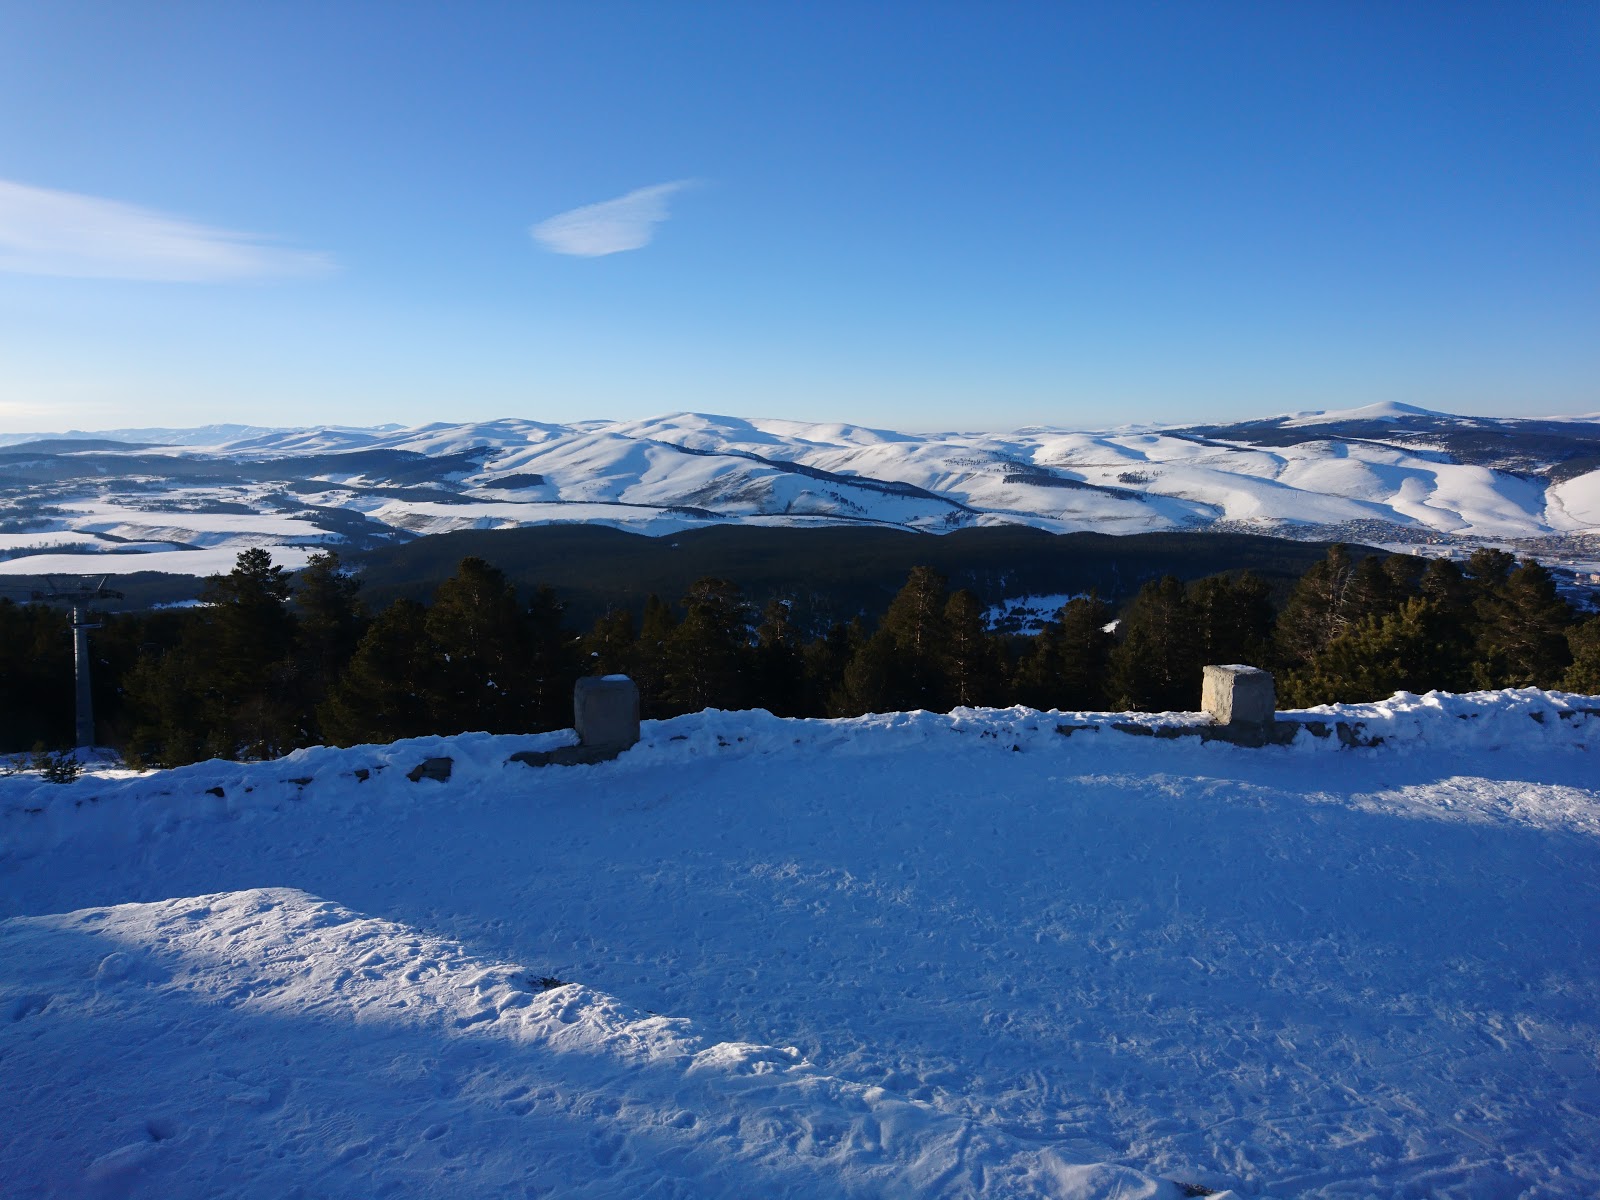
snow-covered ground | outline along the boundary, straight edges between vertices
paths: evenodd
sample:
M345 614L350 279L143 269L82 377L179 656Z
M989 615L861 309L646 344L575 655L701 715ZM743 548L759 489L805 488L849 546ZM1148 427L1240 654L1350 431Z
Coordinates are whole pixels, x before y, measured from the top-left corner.
M1033 635L1040 633L1059 613L1066 604L1084 594L1074 593L1054 593L1050 594L1009 597L989 606L984 612L984 619L988 628Z
M57 504L58 514L40 521L32 532L0 535L0 576L58 574L127 574L150 571L197 575L225 573L233 567L240 551L253 547L267 547L277 563L294 570L305 565L314 547L343 541L302 517L287 516L274 511L244 512L186 511L180 507L187 502L201 505L227 497L216 489L172 489L163 495L164 507L145 507L136 496L121 503L93 496ZM241 489L237 498L265 506L260 489Z
M204 577L229 572L237 563L241 546L195 550L159 550L135 553L61 554L44 553L0 561L0 576L87 575L125 575L143 572L157 572ZM297 545L272 544L267 546L275 564L297 571L308 562L312 551Z
M644 742L610 764L531 769L506 758L571 736L434 739L147 774L105 771L62 786L15 774L0 786L0 1191L9 1196L1182 1196L1178 1183L1277 1197L1591 1197L1600 1193L1600 725L1593 698L1517 692L1396 700L1327 713L1385 738L1377 748L1340 750L1336 737L1259 750L1116 733L1109 717L964 710L821 722L711 712L646 726ZM406 774L435 755L454 760L445 782Z

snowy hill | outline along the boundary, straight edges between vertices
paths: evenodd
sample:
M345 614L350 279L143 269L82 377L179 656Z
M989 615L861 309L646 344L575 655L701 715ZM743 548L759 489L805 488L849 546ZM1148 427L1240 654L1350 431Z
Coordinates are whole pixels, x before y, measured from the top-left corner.
M862 523L936 532L981 525L1024 524L1052 531L1140 532L1179 529L1223 529L1397 543L1466 538L1514 540L1600 532L1600 424L1591 419L1523 420L1458 417L1389 404L1231 424L1100 432L1030 429L1008 434L909 434L845 425L679 414L639 421L554 424L518 419L399 428L274 430L219 426L201 431L129 430L122 449L113 435L49 435L0 447L0 571L15 573L160 570L201 575L225 568L246 545L267 545L292 566L324 543L362 548L434 533L567 522L600 523L647 533L668 533L720 521L787 526Z
M802 721L711 712L646 726L644 742L610 764L529 769L508 756L564 737L434 739L50 785L23 774L0 780L0 1108L0 1170L8 1195L229 1196L1051 1196L1175 1200L1199 1187L1260 1196L1590 1197L1600 1192L1600 798L1591 763L1600 735L1591 700L1530 691L1396 699L1334 713L1384 740L1365 750L1311 737L1269 750L1128 736L1103 717L1004 710ZM422 759L450 756L448 780L407 778Z

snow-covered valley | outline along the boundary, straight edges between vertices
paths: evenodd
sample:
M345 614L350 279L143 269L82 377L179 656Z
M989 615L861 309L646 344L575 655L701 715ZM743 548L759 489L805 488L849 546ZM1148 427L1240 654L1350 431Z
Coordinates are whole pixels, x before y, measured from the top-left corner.
M22 773L0 781L0 1115L0 1178L16 1196L925 1196L1177 1197L1201 1189L1283 1197L1580 1197L1600 1190L1600 797L1591 762L1600 734L1591 699L1528 691L1397 699L1340 711L1384 740L1361 750L1310 736L1265 750L1127 735L1102 717L977 709L813 722L710 712L647 725L642 743L605 765L530 769L508 756L571 736L440 738L136 775L108 770L59 786ZM451 757L449 779L407 778L422 760Z

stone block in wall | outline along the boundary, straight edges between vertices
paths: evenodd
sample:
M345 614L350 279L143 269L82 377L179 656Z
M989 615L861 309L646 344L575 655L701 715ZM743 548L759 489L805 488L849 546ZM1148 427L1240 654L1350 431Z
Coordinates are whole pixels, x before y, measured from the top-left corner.
M1275 687L1272 675L1261 669L1244 665L1206 665L1203 670L1202 710L1220 724L1270 725L1274 721L1276 704Z
M574 727L582 747L623 750L636 744L640 737L639 696L637 685L625 675L581 678L577 681L574 692Z

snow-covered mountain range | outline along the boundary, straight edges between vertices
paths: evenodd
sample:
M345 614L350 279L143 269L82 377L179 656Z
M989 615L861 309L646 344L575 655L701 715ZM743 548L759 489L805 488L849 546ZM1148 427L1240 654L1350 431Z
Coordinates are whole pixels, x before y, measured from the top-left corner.
M912 434L855 426L682 413L637 421L560 424L514 419L417 427L274 429L240 426L0 436L0 569L13 574L86 570L77 555L97 553L92 570L165 570L202 575L226 566L244 545L268 545L292 566L320 544L367 546L441 532L568 522L600 523L654 535L717 522L786 525L868 523L935 533L973 526L1020 523L1058 532L1089 530L1115 534L1178 529L1245 531L1399 544L1469 539L1513 541L1600 532L1600 416L1535 419L1459 417L1393 403L1336 412L1300 414L1239 423L1084 432L1034 427L1009 433Z

